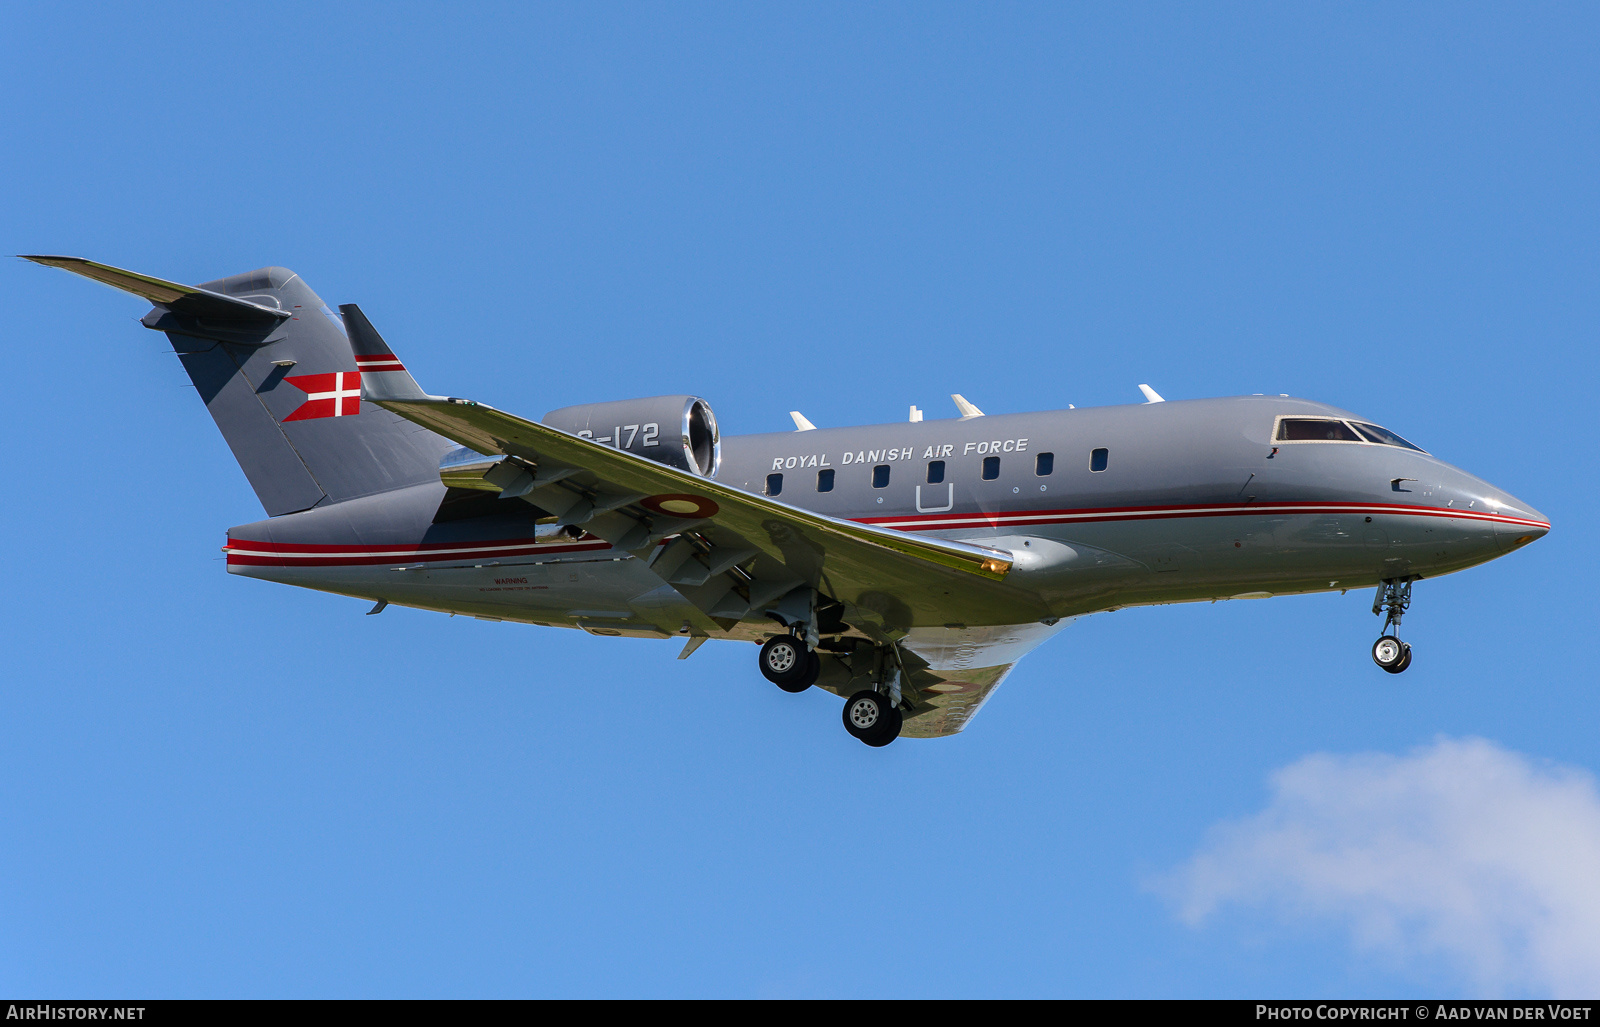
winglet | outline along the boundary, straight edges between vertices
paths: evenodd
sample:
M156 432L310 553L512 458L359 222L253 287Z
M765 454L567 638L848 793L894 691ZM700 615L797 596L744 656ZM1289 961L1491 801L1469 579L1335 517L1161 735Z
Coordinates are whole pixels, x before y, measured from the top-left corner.
M799 411L790 411L790 415L796 426L796 431L804 431L815 430L816 426Z
M41 265L56 267L138 296L178 314L213 320L267 326L274 326L290 317L292 313L208 290L164 280L76 257L52 255L18 255Z
M362 398L372 402L387 400L415 400L431 398L419 387L413 377L356 304L341 304L339 308L361 380Z
M983 412L959 394L952 394L951 397L960 412L963 419L968 418L985 416Z
M1138 387L1146 398L1147 403L1158 403L1165 402L1164 398L1157 393L1147 384L1140 384Z

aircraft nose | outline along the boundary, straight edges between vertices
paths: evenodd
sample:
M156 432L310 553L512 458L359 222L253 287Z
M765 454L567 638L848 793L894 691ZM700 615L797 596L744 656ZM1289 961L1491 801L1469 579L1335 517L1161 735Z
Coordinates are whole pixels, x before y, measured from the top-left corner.
M1530 505L1505 492L1491 487L1486 492L1483 504L1495 515L1496 541L1501 550L1509 552L1543 537L1550 529L1549 519Z

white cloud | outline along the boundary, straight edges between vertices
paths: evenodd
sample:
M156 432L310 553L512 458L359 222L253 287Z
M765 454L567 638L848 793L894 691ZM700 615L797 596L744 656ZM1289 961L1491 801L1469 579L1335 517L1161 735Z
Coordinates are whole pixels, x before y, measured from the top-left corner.
M1361 949L1386 953L1402 962L1441 958L1463 973L1470 988L1485 994L1530 993L1578 997L1600 993L1600 799L1593 776L1580 769L1540 764L1483 739L1441 739L1406 756L1313 754L1273 774L1271 803L1256 816L1216 825L1195 857L1164 880L1159 888L1176 899L1181 919L1196 927L1229 903L1260 907L1288 920L1329 919L1347 926Z

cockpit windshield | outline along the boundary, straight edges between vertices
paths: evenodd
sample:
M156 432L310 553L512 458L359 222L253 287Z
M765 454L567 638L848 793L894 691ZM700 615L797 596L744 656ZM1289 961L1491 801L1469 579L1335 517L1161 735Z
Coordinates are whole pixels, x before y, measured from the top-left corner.
M1421 448L1388 430L1374 424L1331 418L1281 417L1274 438L1280 442L1331 442L1386 445L1422 452Z
M1352 422L1354 427L1371 442L1380 444L1396 446L1422 452L1421 448L1385 428L1363 422Z

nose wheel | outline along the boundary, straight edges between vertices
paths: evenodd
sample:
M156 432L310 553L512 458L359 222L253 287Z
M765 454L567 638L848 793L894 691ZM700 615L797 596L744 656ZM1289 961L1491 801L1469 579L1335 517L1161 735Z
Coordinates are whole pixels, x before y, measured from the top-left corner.
M783 690L792 693L804 692L817 681L821 668L820 657L793 635L779 635L770 639L761 647L758 662L763 676Z
M1379 587L1373 606L1373 614L1385 613L1385 620L1381 635L1371 649L1372 660L1384 671L1395 674L1405 671L1412 662L1412 648L1400 639L1399 630L1403 615L1410 606L1412 579L1400 580L1386 580Z
M1411 664L1411 647L1393 635L1384 635L1377 640L1372 648L1372 658L1377 665L1387 672L1397 674L1402 672Z

